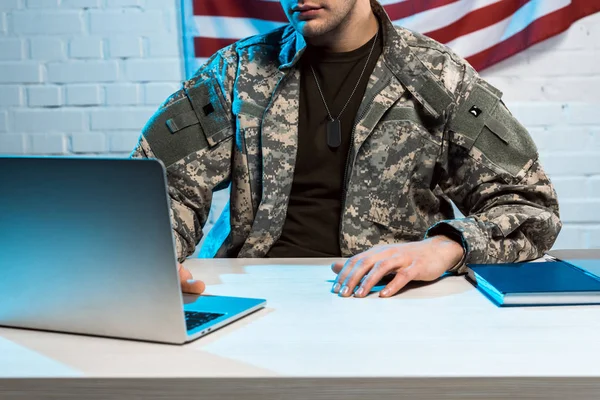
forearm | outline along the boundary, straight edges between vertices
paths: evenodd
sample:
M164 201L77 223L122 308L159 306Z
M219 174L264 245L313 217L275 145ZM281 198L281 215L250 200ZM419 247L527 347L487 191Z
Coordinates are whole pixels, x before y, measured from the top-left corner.
M472 192L467 201L473 206L466 218L444 221L435 225L427 232L427 236L451 232L461 238L466 250L465 262L453 270L460 272L464 271L464 263L502 263L528 260L540 257L543 253L551 248L562 226L559 216L559 210L555 191L537 160L517 185L510 185L497 182L488 182Z

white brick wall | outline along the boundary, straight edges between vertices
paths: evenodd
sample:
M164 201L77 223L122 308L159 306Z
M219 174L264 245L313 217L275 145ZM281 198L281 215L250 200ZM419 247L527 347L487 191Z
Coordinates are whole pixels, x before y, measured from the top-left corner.
M0 0L0 153L21 154L105 154L126 156L134 146L142 127L160 103L179 86L183 77L178 15L179 0ZM530 130L539 148L544 165L557 187L565 226L555 247L577 248L600 247L600 98L600 14L581 20L566 33L536 46L484 72L483 76L504 91L508 106ZM226 192L217 193L215 210L219 210L226 199Z
M166 97L178 88L183 77L178 20L178 0L151 1L143 0L0 0L0 153L19 154L71 154L90 153L127 155L134 145L142 126Z

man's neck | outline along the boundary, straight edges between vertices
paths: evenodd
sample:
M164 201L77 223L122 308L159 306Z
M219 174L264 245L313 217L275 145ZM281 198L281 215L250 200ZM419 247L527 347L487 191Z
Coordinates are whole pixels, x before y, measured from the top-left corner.
M356 49L364 45L375 35L379 28L377 18L374 14L370 5L368 2L357 2L357 6L350 12L345 20L335 29L321 36L307 39L311 45L322 48L328 51L337 53L342 52L348 52Z

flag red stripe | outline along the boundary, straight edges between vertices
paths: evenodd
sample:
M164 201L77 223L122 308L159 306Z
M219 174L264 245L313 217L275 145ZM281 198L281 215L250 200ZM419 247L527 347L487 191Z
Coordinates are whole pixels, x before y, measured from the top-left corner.
M210 57L219 50L239 40L240 39L224 38L194 37L195 58L196 57L206 58Z
M600 11L600 3L587 0L572 0L570 5L547 15L536 20L525 29L512 37L488 49L467 58L467 59L475 69L480 71L513 55L533 45L553 36L561 33L568 29L573 23L582 18Z
M284 13L279 2L269 2L258 0L193 0L193 9L194 15L225 17L249 18L274 21L279 22L288 22L287 18ZM392 20L398 20L425 11L458 2L460 0L408 0L397 3L386 5L384 7Z
M511 16L523 6L531 1L529 0L505 0L473 11L451 24L437 30L425 33L428 36L442 43L447 43L459 37L485 28L495 24Z
M404 1L386 5L384 7L386 11L392 20L397 20L432 9L448 5L453 3L457 3L460 0L407 0Z
M258 0L193 0L193 9L194 15L228 17L249 18L282 22L288 21L279 2L269 2Z

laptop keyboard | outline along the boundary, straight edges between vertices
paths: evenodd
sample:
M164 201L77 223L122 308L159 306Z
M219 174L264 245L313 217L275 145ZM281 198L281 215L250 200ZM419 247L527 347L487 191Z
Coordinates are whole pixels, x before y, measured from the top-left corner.
M187 330L190 331L206 323L216 319L226 314L202 312L184 311L185 317Z

